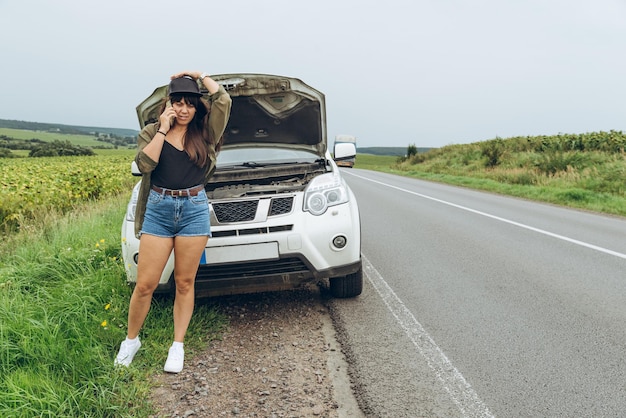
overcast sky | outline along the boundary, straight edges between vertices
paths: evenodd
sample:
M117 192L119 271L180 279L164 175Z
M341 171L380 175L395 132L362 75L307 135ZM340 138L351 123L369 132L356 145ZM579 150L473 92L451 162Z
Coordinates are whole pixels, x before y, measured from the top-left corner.
M626 130L626 0L312 0L148 1L0 0L0 118L74 125L139 129L134 107L160 85L168 84L170 74L189 68L215 74L245 72L279 74L298 78L326 94L329 141L337 134L356 134L359 146L437 147L449 144L474 142L500 137L619 130Z

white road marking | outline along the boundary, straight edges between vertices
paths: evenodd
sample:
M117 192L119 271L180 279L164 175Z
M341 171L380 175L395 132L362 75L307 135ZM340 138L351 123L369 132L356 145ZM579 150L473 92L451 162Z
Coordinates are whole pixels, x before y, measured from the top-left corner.
M548 236L568 242L597 251L624 259L626 259L626 254L615 251L588 243L568 237L547 231L511 220L456 204L419 193L408 190L392 185L350 173L350 174L361 179L385 186L407 193L440 203L483 216L529 230Z
M386 282L365 256L362 255L363 267L366 276L415 347L424 358L451 397L464 417L494 417L459 371L454 367L446 356L436 344L430 336L397 296Z

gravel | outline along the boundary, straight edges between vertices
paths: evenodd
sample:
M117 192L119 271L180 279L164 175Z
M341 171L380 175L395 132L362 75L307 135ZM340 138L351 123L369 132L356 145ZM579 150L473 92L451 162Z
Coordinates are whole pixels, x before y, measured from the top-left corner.
M186 359L183 371L178 374L160 374L155 376L156 386L151 397L159 412L155 417L306 417L334 418L361 416L349 386L346 365L335 337L324 293L318 289L303 290L217 298L211 301L229 318L229 326L221 341L213 341L205 351Z

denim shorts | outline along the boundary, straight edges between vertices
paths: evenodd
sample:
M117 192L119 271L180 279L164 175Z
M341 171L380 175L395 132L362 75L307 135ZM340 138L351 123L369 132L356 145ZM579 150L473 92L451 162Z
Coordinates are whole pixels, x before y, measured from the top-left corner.
M169 238L177 236L211 236L208 200L205 190L198 192L197 196L181 197L176 197L163 194L151 189L147 202L142 228L140 234L147 234L162 237Z

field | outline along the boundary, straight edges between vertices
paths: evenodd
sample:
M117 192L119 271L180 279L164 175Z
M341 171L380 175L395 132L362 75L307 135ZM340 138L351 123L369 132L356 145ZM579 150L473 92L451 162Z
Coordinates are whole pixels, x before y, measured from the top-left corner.
M398 160L398 156L390 156L388 155L384 156L368 154L363 154L359 153L356 158L354 167L356 168L372 170L379 171L388 171Z
M0 159L0 224L4 232L17 231L25 225L35 222L43 217L55 212L64 213L83 203L123 193L128 194L137 180L130 173L130 165L134 155L133 151L102 150L102 155L79 157L24 158Z
M108 145L96 140L94 135L83 135L67 134L44 131L35 131L5 128L0 128L0 136L5 136L11 138L22 140L38 139L42 141L49 142L56 140L65 141L69 141L76 145L90 147L96 147Z

